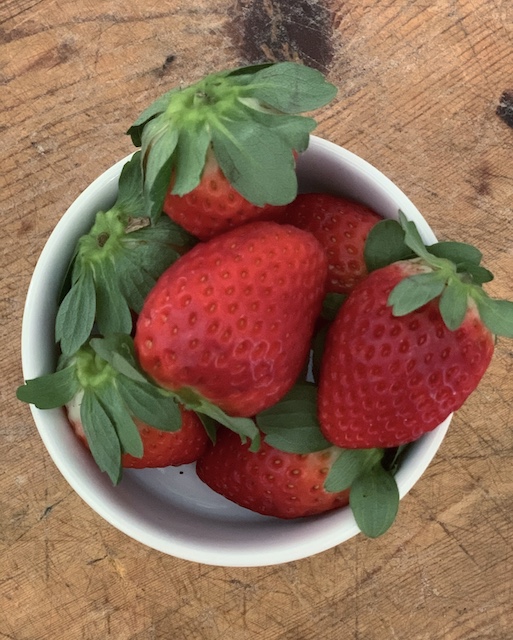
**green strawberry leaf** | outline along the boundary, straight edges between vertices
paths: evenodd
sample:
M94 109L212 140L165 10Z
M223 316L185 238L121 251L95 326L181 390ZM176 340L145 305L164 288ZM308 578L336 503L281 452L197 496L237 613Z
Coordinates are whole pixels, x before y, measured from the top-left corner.
M477 266L480 264L482 257L482 253L475 247L466 243L450 241L444 241L433 244L427 247L427 250L434 256L452 261L456 264L463 263L469 263Z
M473 284L481 285L493 280L494 278L493 274L487 269L479 265L467 262L462 262L457 264L457 271L471 277Z
M297 196L297 178L292 152L279 135L256 122L250 123L233 120L225 123L222 130L214 129L212 134L214 153L223 173L235 189L245 198L258 206L264 206L265 204L282 205L290 203Z
M385 533L394 522L399 508L399 491L394 476L388 471L383 468L381 464L377 464L370 470L356 477L352 484L349 497L351 510L360 529L365 535L371 538L375 538Z
M211 143L211 135L209 130L205 127L200 127L192 130L184 129L180 131L176 150L175 169L175 180L171 193L181 196L185 195L194 189L199 183L205 166L206 156Z
M208 436L212 443L215 444L217 439L217 430L220 424L215 420L209 416L199 413L196 414L203 425Z
M317 390L314 384L301 383L296 385L279 401L271 407L257 414L256 419L257 426L265 435L265 441L275 448L286 452L303 454L326 449L332 446L324 437L321 432L317 417Z
M182 422L180 409L174 397L158 387L149 383L138 383L124 376L120 376L117 381L117 387L120 395L130 410L132 414L147 424L163 431L176 431L180 429Z
M132 318L128 304L118 284L118 277L115 264L108 260L103 260L96 265L95 274L96 296L96 320L99 332L104 335L112 333L130 333L132 329Z
M338 492L347 489L352 486L354 482L358 477L374 467L380 461L383 456L383 449L344 449L332 465L325 480L324 487L328 492Z
M246 66L242 66L226 72L226 76L239 80L238 76L243 76L246 82L250 82L254 74L263 69L267 68L271 66L276 63L270 62Z
M379 222L371 229L367 237L364 247L364 258L368 272L384 267L397 261L414 257L414 252L405 244L405 233L399 222L387 219Z
M436 271L418 274L404 279L397 284L389 295L388 304L392 307L394 316L403 316L423 306L440 295L446 286L444 281Z
M144 218L146 215L144 205L144 200L141 187L142 183L141 152L137 151L132 157L124 166L121 172L118 184L118 192L115 206L126 215L135 218Z
M486 326L494 335L513 338L513 302L504 300L499 300L491 298L481 290L481 295L474 296L476 301L480 317L483 322Z
M125 299L130 309L139 314L149 291L155 286L158 278L150 274L138 264L136 254L127 255L124 253L115 261L119 272L123 274L123 278L118 279L120 292ZM172 264L176 257L168 262L166 260L167 265ZM162 266L160 273L163 273L166 267Z
M144 177L144 198L146 210L153 224L157 220L162 211L162 206L169 186L172 168L174 160L173 154L178 143L179 133L164 116L158 116L146 125L142 135L142 142Z
M282 62L265 68L255 73L252 79L252 96L264 103L286 114L295 114L310 111L323 106L333 100L337 93L337 88L332 84L328 83L320 72L309 67L290 62Z
M100 358L109 364L118 373L138 383L146 384L148 380L139 368L135 357L135 353L133 343L131 336L124 334L114 334L100 338L91 338L89 345Z
M468 287L462 285L458 280L447 285L440 298L439 308L443 321L450 330L456 330L462 323L466 314L468 306Z
M246 113L247 117L273 131L282 138L289 148L301 153L308 148L310 137L310 133L316 128L316 122L313 118L309 118L302 116L289 116L280 114L264 112L252 107L251 103L247 104L243 103L246 108Z
M174 88L161 96L145 109L132 125L126 133L130 136L135 147L140 147L142 143L142 135L145 125L166 110L169 105L170 101L175 94L179 93L180 89L178 88Z
M122 451L117 432L110 416L105 410L92 389L85 389L83 396L80 411L81 421L91 453L100 470L107 473L113 484L119 484L122 474L121 457Z
M389 295L388 302L396 316L403 316L421 307L428 302L439 297L439 306L442 317L447 327L451 330L457 329L465 318L469 297L476 302L481 319L492 333L513 338L513 302L492 299L482 290L482 285L493 280L493 274L487 269L481 266L482 253L470 244L455 242L438 242L426 248L414 222L407 219L402 211L399 211L399 222L404 234L404 243L430 267L431 271L406 277L397 284ZM371 255L370 267L373 266ZM390 229L394 227L389 223ZM374 239L379 238L379 233ZM398 233L392 230L392 234ZM377 263L379 269L379 259Z
M229 416L220 408L204 398L191 389L182 388L175 395L186 408L195 412L199 415L200 419L204 416L226 427L241 436L242 442L249 438L251 441L250 451L258 451L260 444L260 434L254 420L250 418L238 417Z
M93 273L90 268L84 268L63 300L57 312L55 332L57 342L60 342L62 352L66 355L70 355L76 352L87 340L93 328L96 311L96 299Z
M16 392L16 396L20 401L34 405L40 409L51 409L61 407L70 401L79 390L80 384L75 374L75 369L72 364L60 370L26 381L24 385L19 386Z
M251 439L252 444L250 448L251 451L258 451L260 444L260 436L254 421L249 418L233 417L228 415L218 407L210 403L203 401L195 410L198 414L205 415L238 434L245 440L247 438Z
M110 417L115 428L118 437L122 452L127 453L139 458L143 457L143 445L140 433L136 426L126 405L119 401L118 391L113 385L101 386L96 390L96 394L103 408Z
M424 259L428 264L433 265L439 264L437 258L429 252L422 239L414 222L407 219L405 215L402 211L399 211L399 221L404 233L404 242L416 255Z
M144 376L136 361L132 338L127 335L119 334L101 338L93 338L71 357L62 359L62 367L56 372L29 381L17 391L18 399L35 404L40 408L47 409L65 405L75 398L80 400L82 424L90 450L100 469L108 474L114 484L121 480L121 454L126 452L137 457L143 456L142 441L134 418L162 431L175 431L181 428L182 414L175 394L156 385ZM256 426L249 420L255 431Z

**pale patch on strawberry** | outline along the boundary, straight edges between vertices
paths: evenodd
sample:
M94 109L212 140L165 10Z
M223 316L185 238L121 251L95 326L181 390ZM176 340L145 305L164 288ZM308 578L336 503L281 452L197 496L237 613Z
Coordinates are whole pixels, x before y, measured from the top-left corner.
M65 405L65 409L67 414L68 419L76 435L83 443L87 445L87 439L82 424L80 414L80 409L83 396L83 391L79 391L72 399L72 400Z

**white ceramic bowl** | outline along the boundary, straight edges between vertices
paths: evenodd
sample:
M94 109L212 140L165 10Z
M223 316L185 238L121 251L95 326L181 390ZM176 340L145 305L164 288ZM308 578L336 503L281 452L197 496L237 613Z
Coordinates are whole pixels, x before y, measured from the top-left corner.
M197 479L193 465L176 468L125 471L121 485L114 487L74 436L61 409L40 411L31 405L33 416L43 442L57 467L71 486L91 508L112 525L139 542L167 554L203 564L227 566L265 566L296 560L322 552L355 536L359 531L349 507L318 516L288 521L262 516L241 508L216 494ZM59 291L76 242L91 226L95 213L112 205L116 197L118 177L127 157L113 166L92 183L68 209L53 231L37 263L28 291L22 327L22 360L24 379L30 379L52 371L55 364L54 325ZM309 149L297 162L301 191L324 190L357 199L387 217L396 217L399 209L416 222L425 241L434 242L436 238L417 209L401 190L375 168L349 151L317 137L312 137ZM396 476L402 498L419 479L439 448L450 422L450 418L413 445Z

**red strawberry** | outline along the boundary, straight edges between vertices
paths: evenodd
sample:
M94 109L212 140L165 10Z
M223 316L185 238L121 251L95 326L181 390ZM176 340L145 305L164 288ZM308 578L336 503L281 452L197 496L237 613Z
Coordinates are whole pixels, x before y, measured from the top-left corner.
M172 432L159 430L136 420L142 440L144 453L141 459L128 454L123 454L122 461L122 466L126 468L143 468L177 466L194 462L203 454L207 447L209 440L203 425L195 413L181 408L182 426L178 431Z
M182 196L173 194L174 180L172 180L163 205L163 210L170 218L192 234L202 240L206 240L220 233L252 220L279 220L287 207L270 205L258 206L248 201L231 185L222 172L211 150L207 155L207 159L201 177L200 183L190 192Z
M305 454L287 453L262 442L258 452L250 452L248 443L242 444L239 436L234 432L220 428L215 446L210 447L198 461L196 467L198 477L213 490L239 505L264 515L286 518L295 518L317 514L342 507L349 503L349 490L331 493L326 491L323 485L331 465L341 452L335 447L318 452Z
M324 297L327 266L323 249L311 234L291 226L267 222L253 222L197 245L182 257L163 274L147 298L138 320L134 342L140 365L158 384L188 398L191 392L205 398L233 416L250 416L273 404L292 387L307 357L314 324Z
M151 468L171 466L178 466L196 461L206 451L209 439L201 421L195 413L180 407L182 421L181 428L176 431L163 431L148 425L137 418L133 418L141 436L143 447L143 456L139 458L127 453L122 454L121 463L123 468ZM73 400L66 405L68 419L75 433L87 448L89 447L80 416L80 406L82 394L78 394Z
M397 316L389 303L389 297L396 286L410 276L430 278L434 271L423 263L414 260L398 262L374 271L353 290L339 312L328 334L322 363L319 390L319 419L324 436L332 443L345 448L392 447L413 441L434 428L459 407L476 387L490 363L494 348L494 337L481 320L475 303L471 300L457 329L450 331L441 315L438 296L405 315ZM413 286L421 288L421 280L416 280Z
M274 216L298 194L294 155L307 149L311 131L317 126L314 119L300 115L327 104L336 95L336 86L326 82L321 73L304 65L288 62L274 64L254 65L212 74L187 87L172 90L161 96L145 110L128 131L135 145L141 147L142 165L144 173L144 198L149 216L155 221L163 210L187 230L203 240L245 222Z
M364 258L364 248L368 233L382 218L369 207L345 198L324 193L307 193L299 195L287 208L284 221L311 232L320 242L327 253L329 269L328 278L328 292L347 294L368 274Z

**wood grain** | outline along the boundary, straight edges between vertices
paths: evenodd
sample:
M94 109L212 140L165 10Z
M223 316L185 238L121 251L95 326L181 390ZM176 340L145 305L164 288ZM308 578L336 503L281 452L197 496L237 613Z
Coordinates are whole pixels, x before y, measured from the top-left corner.
M2 347L0 403L0 640L43 640L48 638L138 640L172 639L361 640L510 640L513 592L513 442L512 438L513 342L499 339L492 365L477 391L455 417L448 435L428 471L402 503L397 523L384 537L370 542L361 536L313 558L269 568L236 569L202 566L169 557L139 545L100 519L65 483L44 449L26 407L15 400L14 389L22 382L19 349L23 305L32 270L47 237L70 202L102 171L132 150L125 131L144 106L170 86L191 82L212 70L264 59L296 59L323 67L339 88L338 100L319 112L317 133L349 148L382 170L410 196L440 237L475 242L483 250L485 263L497 276L489 288L493 295L513 299L512 199L513 183L513 129L496 110L512 91L513 45L513 5L507 0L442 0L426 1L316 0L294 4L281 1L178 0L156 3L145 0L5 0L0 6L0 72L1 192L3 231L1 250L0 334Z

